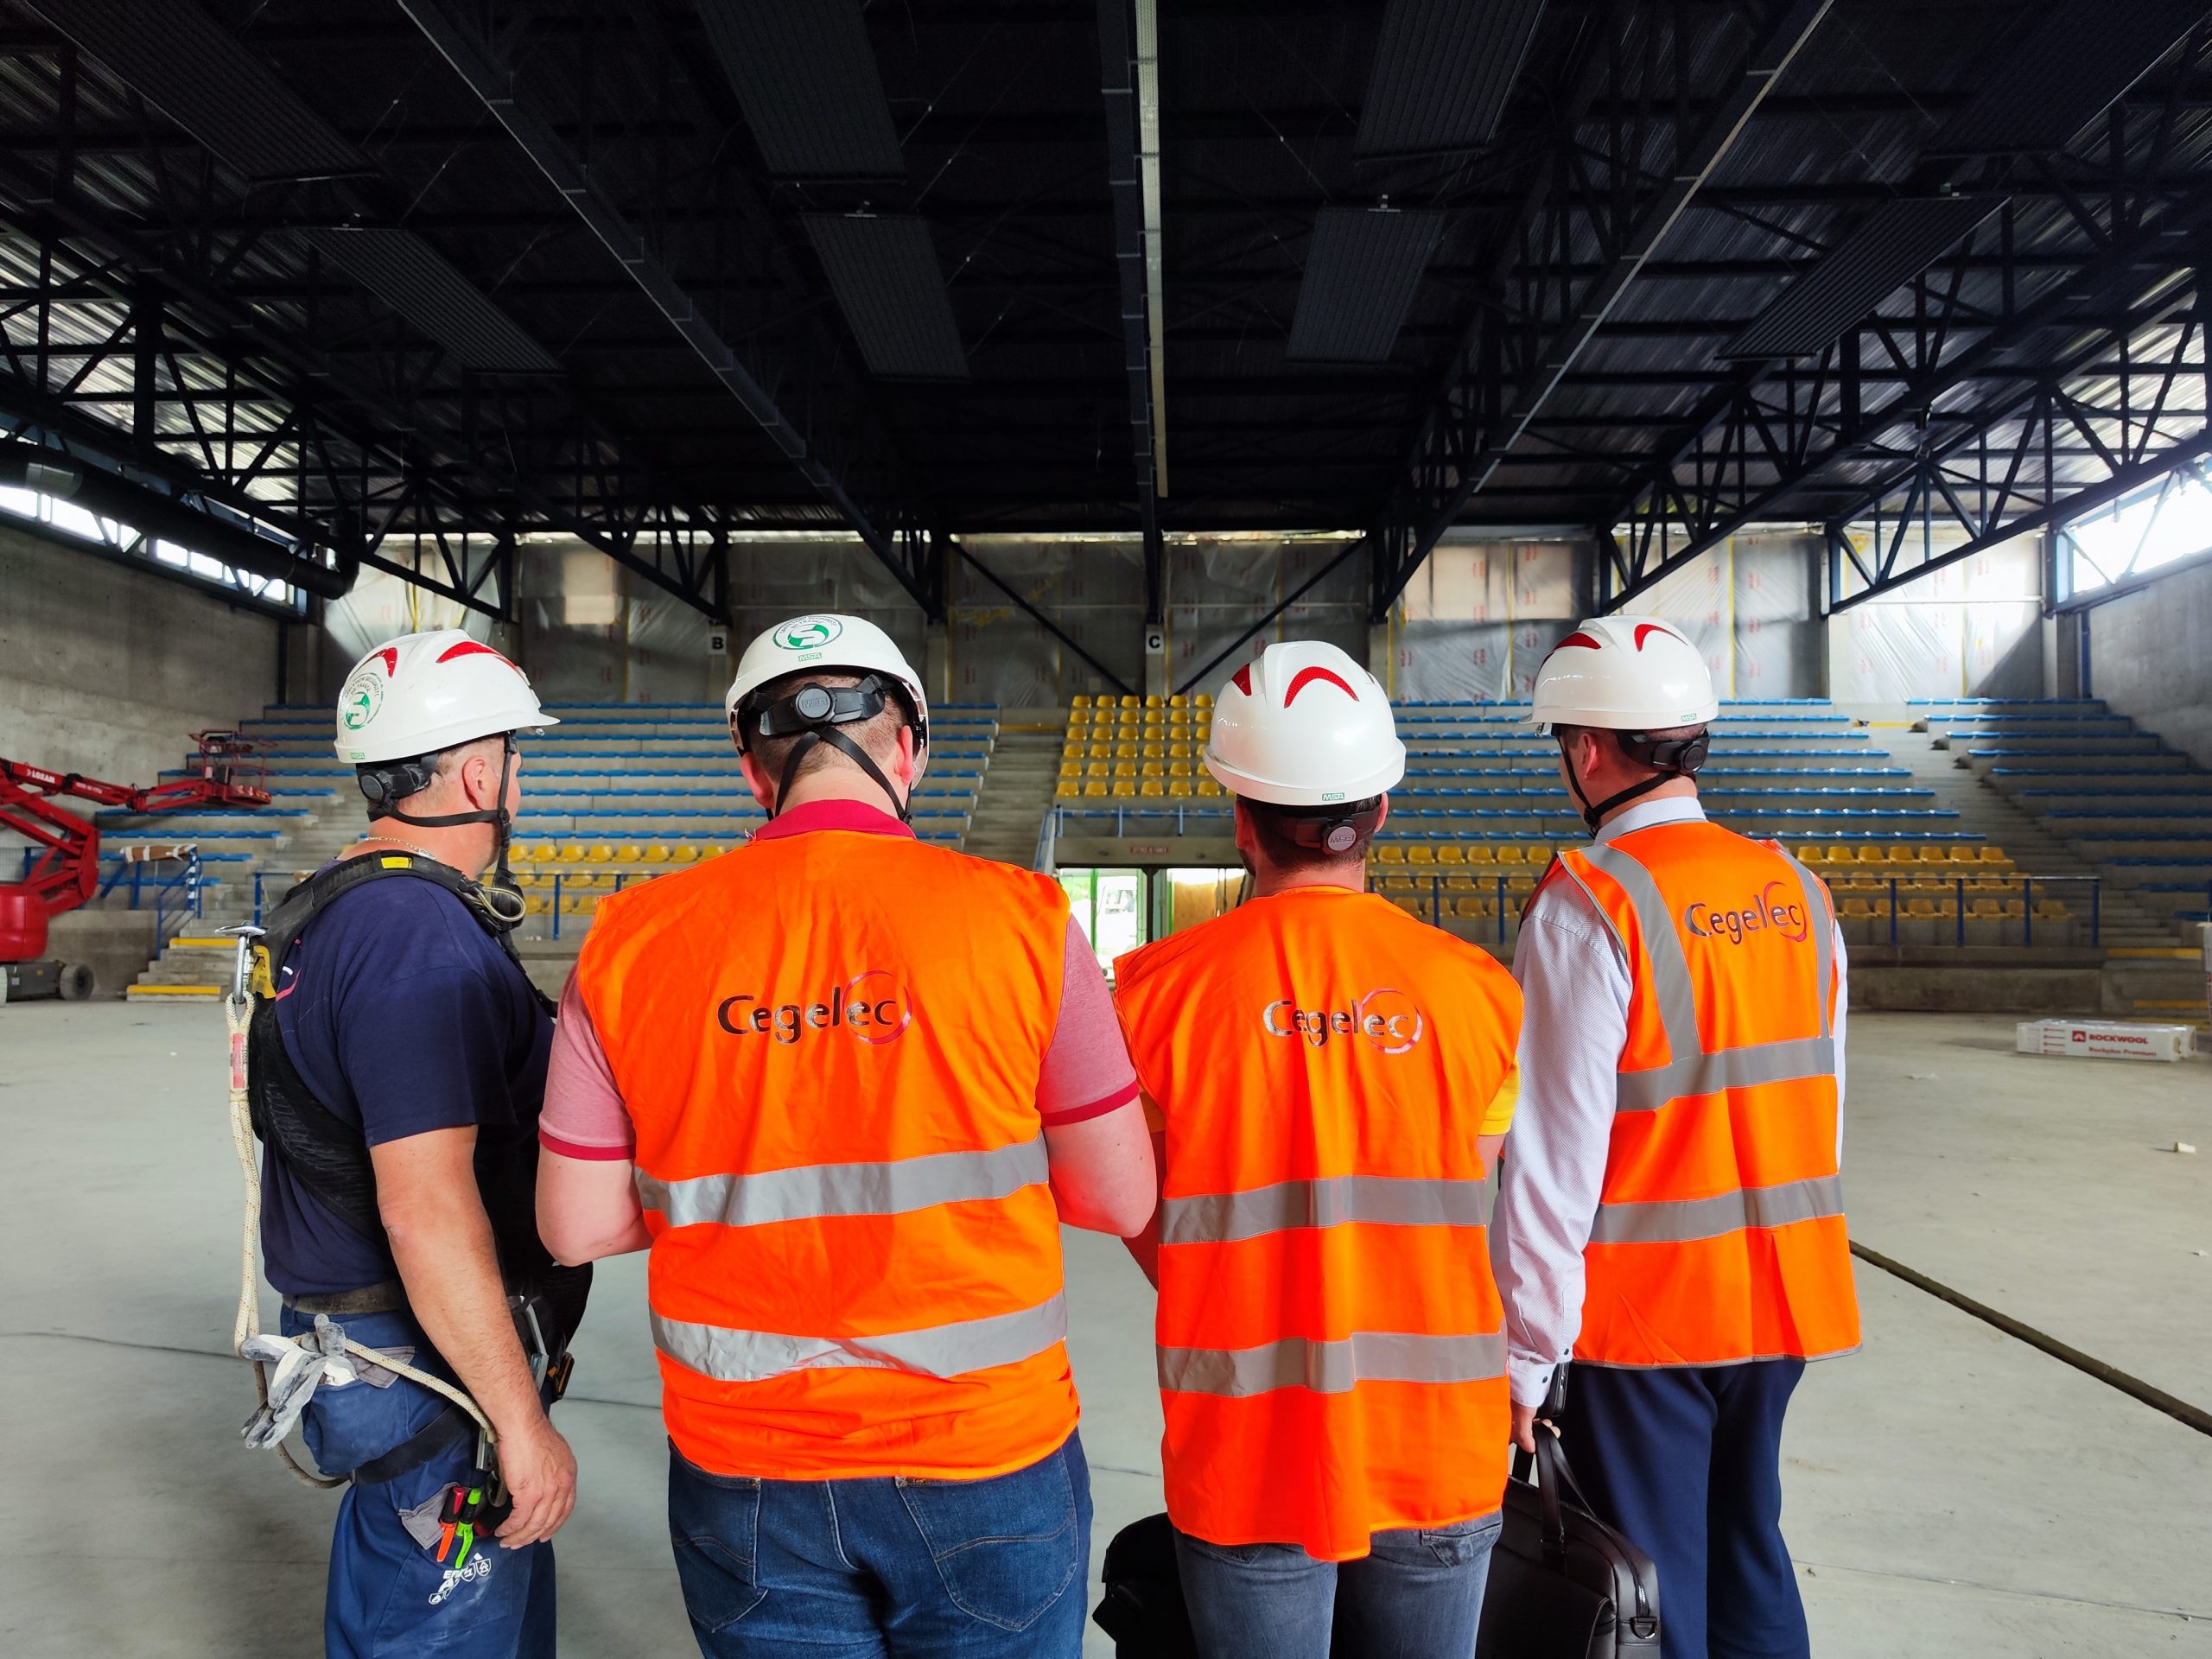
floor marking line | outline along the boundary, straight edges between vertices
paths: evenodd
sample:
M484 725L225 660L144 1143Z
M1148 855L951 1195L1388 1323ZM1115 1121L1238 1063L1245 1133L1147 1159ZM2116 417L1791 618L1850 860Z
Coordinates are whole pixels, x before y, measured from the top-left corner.
M2126 1611L2191 1622L2212 1620L2212 1611L2196 1611L2080 1596L2054 1592L2040 1592L1944 1575L1862 1567L1792 1557L1797 1565L1826 1572L1836 1572L1919 1582L1941 1586L1955 1587L2026 1599L2041 1600L2119 1611Z
M1970 1297L1853 1240L1849 1246L1853 1254L1877 1268L2162 1413L2207 1436L2212 1436L2212 1414Z

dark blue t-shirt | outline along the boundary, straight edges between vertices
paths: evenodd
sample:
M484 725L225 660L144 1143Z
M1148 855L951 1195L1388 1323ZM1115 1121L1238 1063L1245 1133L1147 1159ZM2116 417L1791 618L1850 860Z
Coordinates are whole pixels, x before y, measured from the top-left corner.
M360 1127L372 1147L440 1128L477 1126L477 1174L490 1208L498 1192L510 1212L527 1216L552 1026L524 974L456 897L423 879L394 875L372 881L334 899L297 940L278 975L277 1021L289 1057L318 1101L335 1116ZM365 1238L309 1192L272 1150L264 1159L262 1234L268 1279L281 1293L330 1294L392 1280L397 1273L387 1243Z

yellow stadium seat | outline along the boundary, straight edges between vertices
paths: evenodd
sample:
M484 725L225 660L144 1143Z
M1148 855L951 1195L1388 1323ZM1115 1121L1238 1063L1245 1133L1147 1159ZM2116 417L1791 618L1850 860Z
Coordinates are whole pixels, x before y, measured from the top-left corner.
M1124 709L1139 709L1143 706L1144 698L1135 694L1124 694L1119 700L1120 707Z
M1088 710L1091 703L1091 697L1084 694L1077 694L1071 698L1071 709Z
M1138 757L1140 745L1133 741L1116 742L1113 747L1113 754L1117 760L1134 760Z
M1112 776L1116 779L1133 779L1137 776L1137 763L1133 760L1117 760L1113 764Z
M1404 849L1402 844L1393 842L1376 844L1373 849L1373 856L1379 864L1396 864L1404 862Z
M1468 844L1464 850L1465 861L1470 865L1491 866L1496 861L1493 849L1486 842Z
M1463 919L1487 918L1495 914L1494 899L1462 896L1453 902L1453 914Z
M1518 865L1522 862L1522 850L1518 844L1510 842L1497 846L1494 855L1496 863L1502 865Z
M1188 778L1179 777L1169 780L1166 791L1168 797L1182 798L1191 798L1193 793L1193 785Z
M2061 899L2037 899L2035 905L2034 912L2037 919L2057 921L2068 919L2069 913L2066 906Z
M566 864L580 863L585 860L587 854L586 847L574 843L569 843L560 848L558 854L558 861Z
M1465 854L1461 846L1455 842L1446 842L1437 847L1435 850L1435 861L1440 864L1460 865L1465 863Z
M1875 913L1874 906L1869 899L1856 895L1843 899L1841 906L1842 918L1851 920L1864 920L1872 918Z
M1224 793L1218 782L1209 776L1197 779L1197 794L1203 798L1219 798Z
M1092 779L1086 782L1084 786L1083 793L1085 798L1103 798L1109 795L1109 785L1106 782Z
M1083 775L1089 779L1103 779L1112 776L1114 762L1103 760L1094 760L1086 763Z
M1426 842L1416 842L1407 845L1407 861L1410 864L1432 865L1435 861L1434 849Z
M556 849L550 843L538 842L523 850L518 855L532 862L550 861L555 858Z
M1166 705L1166 697L1158 694L1151 694L1144 696L1143 702L1147 709L1164 709Z
M1949 862L1947 849L1941 845L1924 844L1918 849L1917 858L1923 864L1942 864Z
M1165 797L1165 785L1163 780L1156 779L1146 779L1140 783L1138 791L1141 798Z
M1971 900L1969 906L1969 916L1974 919L1991 920L2001 919L2005 907L2000 900L1989 897L1977 897Z
M1186 742L1179 741L1169 743L1166 747L1167 756L1173 760L1188 760L1192 758L1192 746Z
M1113 751L1110 744L1103 742L1093 742L1088 746L1086 753L1089 759L1095 760L1111 759Z
M1147 727L1160 727L1166 724L1166 712L1163 709L1147 708L1142 714L1142 724Z
M641 860L643 849L635 843L626 843L617 846L614 851L614 861L620 863L635 863Z
M1084 769L1081 762L1074 760L1063 760L1059 767L1058 775L1062 779L1081 778Z
M1209 710L1212 708L1214 700L1210 694L1198 693L1192 699L1193 709Z
M1149 779L1163 779L1166 776L1165 762L1156 760L1147 760L1139 764L1138 772L1141 777Z
M670 851L665 843L656 842L646 846L643 853L643 861L651 864L664 863L670 859Z
M1140 753L1142 758L1148 760L1157 760L1166 758L1166 747L1162 743L1153 741L1142 743L1140 747Z
M1871 843L1858 846L1855 855L1855 861L1860 864L1881 864L1886 862L1885 852L1880 846Z
M1948 860L1954 864L1972 865L1979 861L1978 850L1972 846L1965 844L1954 844L1948 849L1947 855Z
M2009 867L2012 861L2001 848L1990 845L1983 845L1979 849L1979 861L1985 864Z
M1913 848L1899 844L1893 844L1887 849L1886 856L1887 861L1892 864L1907 864L1917 861L1916 852Z
M1058 782L1055 793L1057 798L1080 798L1084 785L1079 779L1064 776Z
M1187 711L1190 701L1189 697L1185 694L1179 693L1169 696L1166 701L1170 709L1182 709Z
M1847 844L1832 843L1826 849L1826 861L1831 864L1847 864L1853 861L1853 851Z

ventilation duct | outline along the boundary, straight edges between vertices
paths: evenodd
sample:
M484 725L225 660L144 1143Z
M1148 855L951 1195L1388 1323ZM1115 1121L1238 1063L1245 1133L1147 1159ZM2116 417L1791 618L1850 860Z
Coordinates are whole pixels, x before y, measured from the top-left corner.
M160 109L238 174L253 181L296 181L373 175L375 166L321 118L266 66L192 0L25 0L32 10Z
M1486 145L1495 130L1543 11L1543 0L1392 0L1383 18L1353 154L1360 158L1465 151Z
M772 175L796 179L893 179L905 176L905 161L858 0L696 0L709 39Z
M831 289L871 373L884 378L964 379L968 365L926 222L916 216L804 215L805 229L828 276Z
M416 233L397 228L334 227L302 232L309 245L470 368L487 372L557 373L560 364L479 289Z
M1286 353L1292 360L1370 364L1385 362L1391 354L1423 271L1441 233L1445 216L1440 213L1327 207L1317 218Z
M1984 197L1938 197L1894 200L1878 208L1808 272L1796 280L1720 350L1723 358L1777 359L1815 355L1870 313L1883 299L1926 269L1946 251L1967 237L2000 207L1998 200Z

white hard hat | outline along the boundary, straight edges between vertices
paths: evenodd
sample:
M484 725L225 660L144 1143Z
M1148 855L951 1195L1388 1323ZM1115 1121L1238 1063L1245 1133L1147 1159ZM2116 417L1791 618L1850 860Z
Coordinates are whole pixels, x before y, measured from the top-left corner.
M1645 615L1615 615L1586 620L1546 657L1535 683L1530 723L1541 727L1565 725L1633 731L1660 730L1704 724L1717 717L1719 705L1707 664L1698 649L1663 619Z
M1405 772L1405 747L1398 737L1387 694L1372 675L1338 646L1318 641L1287 641L1272 645L1233 675L1219 694L1204 757L1207 770L1225 789L1238 796L1280 805L1312 806L1355 802L1381 795L1398 783Z
M916 718L917 777L924 761L928 730L928 706L920 679L889 635L877 625L856 615L814 613L789 619L759 634L744 652L725 698L726 715L734 716L743 701L765 684L807 670L876 675L895 680L911 701Z
M356 766L419 757L476 739L560 723L543 712L523 671L493 648L454 628L402 635L362 657L346 679L335 711L335 751L339 760Z

